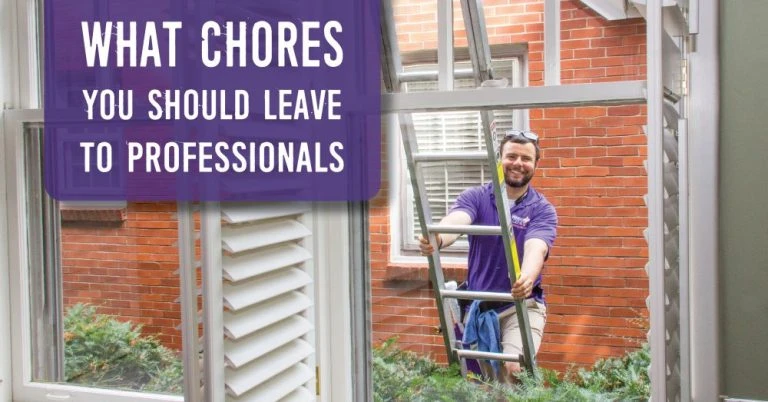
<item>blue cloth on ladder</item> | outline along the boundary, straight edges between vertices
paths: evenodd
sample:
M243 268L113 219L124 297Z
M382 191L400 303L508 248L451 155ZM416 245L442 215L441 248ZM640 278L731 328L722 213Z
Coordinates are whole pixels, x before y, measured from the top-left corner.
M475 300L471 305L468 312L468 318L465 327L462 341L469 345L477 344L477 351L501 353L500 332L500 328L498 316L495 310L491 309L483 312L479 310L481 301ZM499 360L490 360L490 363L497 376L499 371Z

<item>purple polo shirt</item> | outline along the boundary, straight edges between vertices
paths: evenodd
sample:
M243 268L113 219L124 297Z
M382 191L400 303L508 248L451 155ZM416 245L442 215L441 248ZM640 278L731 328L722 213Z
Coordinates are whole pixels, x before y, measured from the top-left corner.
M468 235L469 244L468 265L468 290L475 291L503 292L507 293L511 291L511 283L501 236ZM550 202L530 185L527 193L519 203L511 207L511 217L518 254L521 264L524 257L524 242L532 238L542 239L551 249L556 236L557 217L555 209ZM498 226L499 222L492 185L488 184L467 189L460 194L450 211L465 211L472 218L472 224ZM535 282L532 294L537 301L544 303L543 289L541 287L541 274Z

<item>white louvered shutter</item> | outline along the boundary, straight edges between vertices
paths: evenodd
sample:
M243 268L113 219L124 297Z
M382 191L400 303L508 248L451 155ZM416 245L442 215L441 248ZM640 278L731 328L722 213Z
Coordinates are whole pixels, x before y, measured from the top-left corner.
M313 296L313 276L312 251L307 238L312 234L310 225L311 209L309 204L290 203L262 204L225 204L221 206L223 220L221 237L224 251L222 262L224 308L225 387L228 401L306 401L312 399L314 393L310 388L314 375L314 361L315 351L312 314Z
M481 151L485 149L485 142L479 111L449 111L447 112L413 113L412 118L419 152L448 152ZM490 179L486 162L431 162L422 164L425 188L434 221L438 221L444 217L460 193L467 188L485 183ZM420 234L419 220L406 168L405 186L408 203L407 202L404 236L405 246L415 247ZM513 110L496 110L494 114L494 136L499 139L506 130L513 128ZM508 78L512 84L516 76L512 73L518 66L518 59L494 60L494 66L497 76ZM437 81L407 82L405 90L409 92L437 91ZM470 90L475 87L474 79L456 79L454 85L455 90ZM405 66L405 71L414 71L435 70L434 65ZM470 63L457 63L456 68L471 68ZM466 247L466 239L460 238L456 245Z

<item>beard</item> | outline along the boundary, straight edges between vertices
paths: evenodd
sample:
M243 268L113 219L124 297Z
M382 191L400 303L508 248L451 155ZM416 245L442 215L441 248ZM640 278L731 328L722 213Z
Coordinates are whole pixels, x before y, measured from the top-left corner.
M533 176L533 171L529 172L518 172L523 174L520 179L513 179L510 174L505 174L505 181L508 186L515 188L520 188L525 186L529 183Z

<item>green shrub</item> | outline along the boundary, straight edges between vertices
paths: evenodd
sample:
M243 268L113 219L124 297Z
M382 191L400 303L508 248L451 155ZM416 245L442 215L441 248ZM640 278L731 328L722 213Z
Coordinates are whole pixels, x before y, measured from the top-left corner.
M464 380L460 374L457 366L441 367L431 360L408 351L401 350L396 347L394 338L386 341L379 347L374 349L373 361L374 402L401 401L495 401L494 397L501 397L502 393L479 384Z
M526 374L519 375L519 383L514 386L485 381L471 375L468 381L461 377L457 366L441 367L431 360L411 352L399 350L392 338L374 350L373 365L374 400L378 402L423 401L508 401L522 402L569 401L635 401L648 400L650 395L650 384L647 371L650 360L647 346L619 358L600 360L589 370L582 369L562 375L552 370L539 369L538 380Z
M602 390L610 392L618 399L625 401L636 400L648 400L650 393L650 381L648 373L650 362L649 346L645 343L642 348L631 352L620 358L613 358L601 360L595 363L591 370L580 369L577 374L575 380L580 386L592 390Z
M160 344L158 340L141 334L141 326L119 321L114 317L97 313L94 306L77 304L67 310L64 320L64 334L65 346L64 373L66 382L82 384L98 387L118 388L154 392L181 393L183 380L182 365L176 353Z

